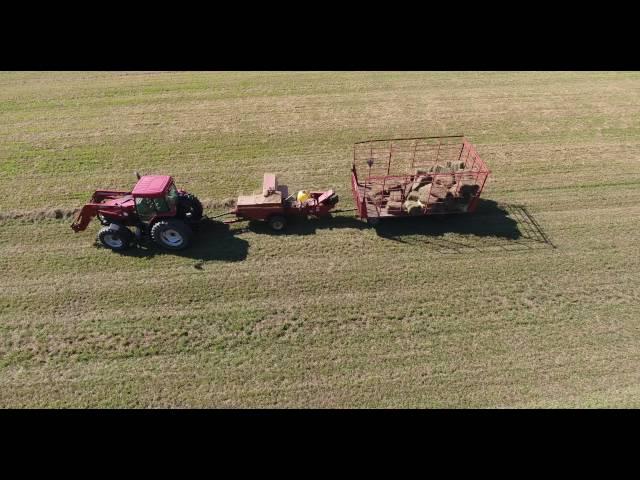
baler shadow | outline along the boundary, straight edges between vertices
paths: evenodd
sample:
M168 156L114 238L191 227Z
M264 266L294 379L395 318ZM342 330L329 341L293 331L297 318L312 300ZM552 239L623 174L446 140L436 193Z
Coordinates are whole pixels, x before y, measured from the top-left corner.
M171 255L200 261L194 265L198 269L204 261L218 261L231 262L242 261L246 259L249 245L247 241L238 237L230 230L228 225L210 219L205 217L194 229L194 234L191 245L187 249L180 251L164 250L151 241L142 242L134 247L121 253L126 256L150 258L159 255Z
M245 227L234 232L239 233L247 231L259 234L264 234L278 236L289 236L314 235L318 230L327 229L331 230L344 228L357 229L365 229L369 228L366 223L351 216L334 215L326 217L303 219L290 219L285 229L280 232L273 232L266 222L258 221L249 221Z

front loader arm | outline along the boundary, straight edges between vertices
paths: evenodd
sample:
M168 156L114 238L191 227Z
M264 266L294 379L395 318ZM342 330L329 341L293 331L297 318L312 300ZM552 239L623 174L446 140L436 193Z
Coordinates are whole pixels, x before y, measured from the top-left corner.
M130 194L132 192L121 191L117 191L99 190L95 191L90 200L89 203L99 203L106 199L117 198L126 195Z
M90 203L83 206L71 226L74 232L84 231L87 227L91 220L97 215L98 209L99 204L94 204Z
M102 190L94 192L89 203L83 206L71 226L74 232L84 231L93 218L98 214L100 210L107 212L122 211L121 207L105 205L100 203L106 199L115 198L131 193L130 192L118 191L111 191Z

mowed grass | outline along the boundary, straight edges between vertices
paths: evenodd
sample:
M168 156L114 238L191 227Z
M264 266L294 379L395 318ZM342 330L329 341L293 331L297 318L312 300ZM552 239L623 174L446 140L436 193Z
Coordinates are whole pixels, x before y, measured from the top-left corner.
M255 72L225 73L25 72L0 75L0 407L640 407L640 232L640 74L636 72L429 72ZM346 211L333 219L294 224L286 235L272 235L259 225L205 226L190 251L177 255L153 249L117 254L95 246L96 223L81 235L71 232L69 218L55 218L55 208L66 214L82 205L96 188L131 188L135 171L174 174L178 183L212 205L261 188L262 172L273 171L291 188L335 188L341 197L340 208L351 208L349 173L353 142L365 139L466 133L492 170L478 214L443 224L423 219L368 228ZM209 208L210 216L225 209Z

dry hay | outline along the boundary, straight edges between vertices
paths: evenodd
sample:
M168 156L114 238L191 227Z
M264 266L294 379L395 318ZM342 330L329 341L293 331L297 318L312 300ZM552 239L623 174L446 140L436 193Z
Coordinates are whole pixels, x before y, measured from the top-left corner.
M416 201L406 200L403 205L404 210L410 215L415 216L423 214L424 205L420 201Z
M406 185L404 190L405 192L405 197L407 197L411 191L416 191L425 185L429 184L433 181L433 177L430 175L423 175L417 177L412 181L411 181Z
M29 221L38 221L48 219L62 219L74 217L78 213L80 209L58 208L53 209L42 209L24 212L0 212L0 221L5 220L13 220L17 219Z
M432 186L430 190L430 195L435 197L438 199L444 199L448 193L448 189L444 186L439 184L432 184Z
M379 184L375 184L370 187L370 190L366 192L366 198L371 202L375 204L379 204L383 197L383 186Z
M431 194L432 184L429 184L422 187L417 191L418 195L418 200L424 204L426 204L431 203L430 196Z
M404 185L405 182L399 179L391 179L387 181L386 181L384 185L384 193L388 193L393 190L397 189L401 189Z
M387 205L387 211L390 213L401 213L402 211L402 202L398 201L389 201Z
M403 198L402 192L398 190L395 190L390 192L389 199L390 202L402 202L402 196Z
M407 195L406 200L411 202L412 201L418 201L420 196L418 191L412 191L408 194L410 195Z
M231 208L236 206L237 200L236 198L224 198L226 199L218 200L213 199L201 200L202 205L205 209L226 208Z
M439 185L441 185L448 189L456 183L455 177L452 173L451 175L440 175L436 177L435 183Z

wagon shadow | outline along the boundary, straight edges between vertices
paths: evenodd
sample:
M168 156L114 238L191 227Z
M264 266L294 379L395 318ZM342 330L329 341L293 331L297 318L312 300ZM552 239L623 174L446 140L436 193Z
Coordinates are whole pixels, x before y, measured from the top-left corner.
M203 262L208 261L236 262L245 260L247 256L249 245L247 241L238 237L230 230L228 225L204 217L198 225L193 227L194 233L192 243L188 248L182 251L170 251L161 248L149 240L141 242L133 248L120 253L125 256L144 258L151 258L157 255L169 255L196 260L195 268L201 268Z
M480 199L476 212L468 215L462 215L419 217L404 217L385 219L374 227L377 235L382 238L401 243L427 245L443 253L461 253L465 251L517 250L547 247L555 248L544 230L525 206L521 205L499 203L492 200ZM337 215L332 217L292 221L283 232L275 233L263 222L251 222L244 228L235 232L249 231L260 234L277 235L312 235L321 229L338 229L345 228L362 230L371 228L364 222L352 216ZM455 240L448 234L458 234Z
M476 212L469 215L452 215L448 217L435 216L419 220L408 217L404 217L381 223L376 228L377 236L402 243L413 244L427 244L442 253L462 253L466 251L482 252L496 250L527 250L541 248L555 248L547 234L526 207L522 205L499 203L492 200L480 199ZM450 234L458 234L456 238L450 238Z

